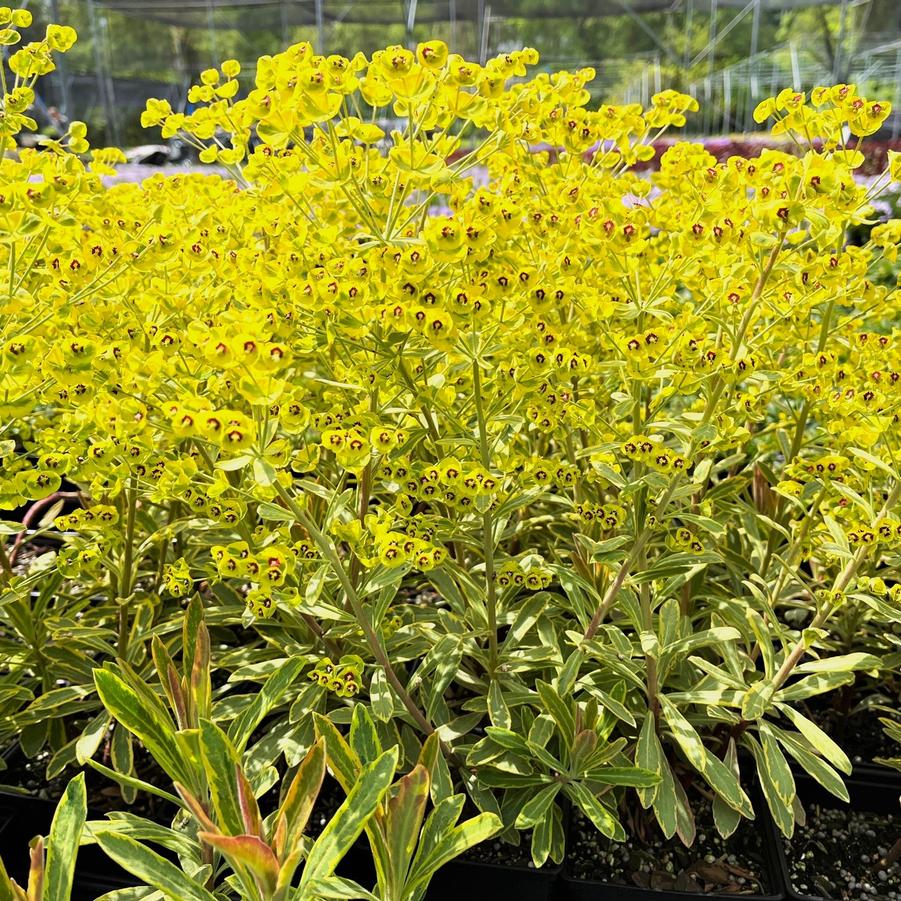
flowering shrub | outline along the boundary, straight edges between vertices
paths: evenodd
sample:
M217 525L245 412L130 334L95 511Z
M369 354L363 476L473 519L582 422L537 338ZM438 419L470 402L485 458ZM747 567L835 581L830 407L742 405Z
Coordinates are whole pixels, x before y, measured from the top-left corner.
M760 111L808 151L717 161L699 144L674 143L650 180L635 173L664 129L682 125L694 99L666 90L650 106L586 106L592 70L529 77L538 53L525 49L476 65L436 41L352 58L318 56L306 42L260 60L252 90L240 97L236 61L203 73L190 116L149 100L143 123L186 138L234 176L166 175L104 189L98 179L112 152L81 162L87 139L73 124L68 139L1 164L5 290L0 298L2 508L51 503L61 489L78 492L78 507L40 528L57 536L60 550L19 576L9 540L1 559L9 657L4 726L33 752L49 742L55 771L110 744L115 767L131 770L131 737L94 700L92 668L117 655L135 672L150 672L153 634L178 654L181 600L199 591L207 608L221 690L209 716L219 722L266 709L266 728L251 749L256 774L281 759L298 765L327 723L346 724L360 704L370 708L382 747L396 748L406 771L433 733L432 793L464 788L478 809L501 816L508 838L529 829L535 863L563 857L562 799L569 798L606 836L624 838L619 805L644 808L666 835L694 839L694 806L707 793L723 835L754 815L747 780L757 778L780 829L791 834L796 814L791 760L840 797L849 756L795 705L883 667L878 647L839 648L832 626L848 613L875 635L898 629L900 327L897 292L872 280L871 270L897 255L901 221L878 225L864 247L844 246L845 230L868 219L877 190L900 175L898 160L873 188L854 181L863 156L841 138L875 131L890 109L858 97L852 85L781 94ZM387 135L377 122L385 112L407 123ZM258 702L232 688L262 682ZM542 141L557 149L553 159L529 149ZM477 146L448 163L467 135ZM288 666L277 696L266 688Z
M706 138L702 140L704 148L715 157L718 163L725 163L732 155L748 159L755 158L765 149L774 150L800 155L808 149L807 145L799 145L786 138L752 134L743 136ZM887 169L889 152L901 152L901 139L883 139L865 138L853 143L854 148L864 154L864 160L855 170L855 176L879 176ZM636 164L635 169L657 169L663 154L678 141L672 137L665 137L653 142L656 157L646 162ZM814 140L813 145L816 149L821 149L822 143Z

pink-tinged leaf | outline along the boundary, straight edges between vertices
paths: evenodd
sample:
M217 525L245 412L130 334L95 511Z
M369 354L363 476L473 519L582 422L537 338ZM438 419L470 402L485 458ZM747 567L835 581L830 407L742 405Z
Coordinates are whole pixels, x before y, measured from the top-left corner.
M279 864L271 848L260 839L253 835L227 836L200 831L198 838L216 848L229 859L230 863L250 870L268 893L276 891L279 872Z
M194 661L190 677L190 694L195 718L209 717L210 713L209 709L211 693L210 666L210 641L207 627L201 622L197 632Z
M185 718L185 699L180 680L170 654L159 637L155 636L152 642L151 649L153 660L161 683L171 707L175 711L178 728L183 729L188 728L187 722Z
M273 839L273 846L280 859L289 851L305 828L314 804L321 788L326 769L325 741L320 736L307 753L290 785L278 814L276 827Z
M27 895L28 901L41 901L43 894L44 872L44 847L43 838L39 836L33 841L30 851L30 865Z
M184 786L175 781L174 787L192 813L199 822L202 828L209 832L217 832L219 831L200 801L193 795Z
M191 727L188 717L188 710L179 677L174 664L170 664L167 669L167 679L171 700L175 709L179 729L187 729Z
M250 785L240 766L236 766L235 770L237 786L237 792L241 814L246 833L263 839L262 820L259 808Z
M418 763L411 772L395 783L394 793L387 803L387 818L386 831L390 848L389 858L393 871L393 878L401 884L410 866L419 838L428 798L430 781L428 771L424 765Z

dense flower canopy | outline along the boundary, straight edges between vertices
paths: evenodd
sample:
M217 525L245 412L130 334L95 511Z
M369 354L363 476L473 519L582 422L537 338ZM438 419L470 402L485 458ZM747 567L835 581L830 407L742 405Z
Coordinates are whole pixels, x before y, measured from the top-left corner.
M160 611L200 587L222 621L256 626L268 662L303 654L310 679L281 734L308 746L310 715L363 699L402 736L438 731L448 753L480 776L466 788L482 809L503 809L510 826L537 828L532 851L539 863L563 844L560 815L546 816L560 786L524 812L524 787L547 784L548 757L571 774L566 790L607 835L623 833L608 802L596 799L609 763L670 834L693 835L692 812L669 749L714 790L720 828L753 812L734 763L738 743L755 755L773 815L790 832L794 786L785 753L839 793L848 758L788 703L830 689L882 664L870 653L839 653L829 627L851 607L877 632L901 607L889 573L897 573L901 354L898 289L879 274L896 259L901 221L876 226L865 246L845 246L846 229L868 221L878 192L901 174L897 163L873 185L856 181L857 137L872 133L891 111L844 86L780 94L759 108L799 149L718 163L700 144L676 143L651 177L633 171L665 128L682 126L697 102L671 90L656 95L651 106L588 106L592 70L528 76L536 51L508 53L479 67L434 41L350 58L317 55L306 42L261 60L249 92L234 60L203 73L189 116L151 99L143 123L187 138L232 175L157 175L140 184L102 185L117 151L92 151L80 123L42 152L22 150L0 164L0 270L9 273L0 295L0 508L8 510L77 490L79 506L54 521L62 546L42 570L4 580L23 595L51 570L78 597L100 643L118 627L120 657L131 630L161 622ZM25 109L33 80L70 38L58 31L9 66L23 78L7 93L6 110ZM69 736L55 743L64 763L76 754ZM565 743L576 722L592 737Z

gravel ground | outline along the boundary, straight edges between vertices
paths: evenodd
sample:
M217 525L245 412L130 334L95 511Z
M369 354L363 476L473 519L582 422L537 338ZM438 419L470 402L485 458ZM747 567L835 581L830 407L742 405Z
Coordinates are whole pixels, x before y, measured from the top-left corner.
M697 836L693 847L687 848L676 838L667 841L661 836L645 841L632 837L624 843L612 842L600 834L586 819L579 817L571 834L569 850L569 864L572 875L578 879L664 890L672 890L703 894L749 895L764 893L767 889L760 834L753 824L745 823L726 841L715 829L710 811L700 810L697 819Z
M887 815L831 809L816 806L809 809L806 825L797 829L792 840L783 839L792 884L795 892L836 901L901 901L901 815Z

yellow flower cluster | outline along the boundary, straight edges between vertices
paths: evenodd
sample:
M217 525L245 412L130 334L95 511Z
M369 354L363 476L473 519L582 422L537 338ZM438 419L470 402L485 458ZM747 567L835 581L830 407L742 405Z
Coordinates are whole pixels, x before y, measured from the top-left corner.
M839 130L888 113L844 85L806 97L784 92L760 108L792 131L827 145L795 156L773 151L719 165L699 146L679 143L664 155L660 172L649 181L629 170L661 129L680 124L697 103L670 90L655 96L652 106L587 107L590 70L525 78L534 50L503 55L482 66L461 59L436 41L352 58L318 56L307 43L261 61L250 93L239 97L237 62L207 71L190 93L199 108L191 115L173 114L164 101L149 101L144 123L187 135L205 155L232 168L235 178L185 174L105 189L75 154L88 150L80 123L48 155L24 151L0 166L3 249L11 276L2 300L0 402L5 434L17 442L0 482L0 498L8 509L51 495L65 479L79 486L92 508L123 516L126 488L149 510L167 510L235 532L208 561L190 555L196 576L243 579L277 597L295 579L288 565L261 581L249 565L282 544L257 518L312 479L323 490L356 485L356 507L339 505L326 525L355 546L364 565L437 567L469 521L537 486L564 496L576 489L579 518L623 521L612 473L645 471L687 481L705 458L744 447L763 419L826 400L821 424L830 452L792 464L786 475L848 479L843 444L876 449L896 434L899 350L890 329L869 335L860 323L884 321L895 296L867 275L876 259L894 254L898 236L892 224L875 229L870 247L841 248L843 229L868 217L871 192L852 177L859 154L836 144ZM31 56L66 48L70 32L53 30ZM387 135L377 123L385 107L408 125ZM79 534L97 527L80 513L58 525ZM388 505L376 528L366 519L375 496ZM531 148L536 141L558 148L554 159ZM112 529L110 555L122 536Z
M856 577L880 579L897 544L901 331L898 288L878 274L896 260L901 224L885 222L863 246L846 246L848 228L870 223L876 194L901 173L897 157L875 184L854 178L864 156L844 136L871 134L890 107L858 96L853 86L781 93L758 108L800 147L718 162L698 144L676 143L651 176L636 171L663 129L682 125L698 104L673 90L658 93L649 105L589 105L592 70L530 75L538 53L523 49L477 65L431 41L350 58L318 55L307 42L260 60L249 91L234 60L202 73L190 115L149 100L143 124L183 136L230 174L153 175L141 184L102 185L117 151L91 151L81 123L43 152L6 153L0 171L0 510L59 515L62 498L78 508L55 519L61 549L43 569L117 605L120 648L128 648L131 608L154 611L196 589L217 606L217 624L256 624L263 642L316 661L311 681L344 699L364 690L372 663L418 729L459 721L516 724L515 738L566 712L575 686L596 688L586 729L609 707L633 746L667 727L678 742L695 731L675 702L699 722L731 725L746 739L809 645L778 665L762 628L825 591L844 596ZM9 151L33 96L34 80L75 37L55 28L13 54L0 134ZM731 767L686 755L732 809L748 815ZM550 717L531 706L550 669L565 660L564 695ZM735 655L724 662L680 653L677 667L663 645L693 647L694 633ZM708 687L726 684L743 712L711 718ZM630 666L642 653L655 657L647 679L675 678L674 701ZM0 584L27 587L9 563L6 526L0 535ZM628 684L606 684L604 640ZM824 633L828 613L811 609L811 642ZM746 628L747 660L738 658L737 627ZM424 689L422 674L441 670L436 689ZM408 686L392 667L392 654L411 675ZM459 693L441 695L460 673Z

